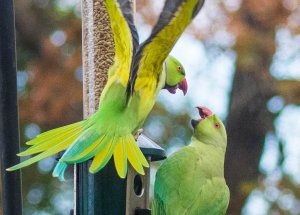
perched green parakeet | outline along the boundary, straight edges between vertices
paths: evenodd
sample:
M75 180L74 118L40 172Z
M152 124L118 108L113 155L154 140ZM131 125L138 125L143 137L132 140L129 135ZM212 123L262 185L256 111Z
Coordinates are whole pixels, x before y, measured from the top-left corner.
M80 163L93 158L89 171L94 174L103 168L113 155L115 165L118 175L122 178L126 177L128 160L136 171L143 175L144 171L143 167L149 167L148 163L138 146L133 135L140 129L153 106L159 91L164 88L168 89L171 93L175 93L177 88L181 89L185 94L187 90L187 83L185 79L185 72L181 64L174 58L168 55L178 39L188 25L201 8L204 0L167 0L157 23L148 39L143 44L139 45L137 32L133 22L132 8L129 0L105 0L105 5L110 18L110 26L113 33L115 49L114 63L108 70L108 80L100 98L99 108L96 113L85 120L40 134L34 139L27 142L31 147L17 155L26 156L41 153L29 159L8 169L10 171L24 167L61 151L66 150L53 171L53 176L58 177L63 180L65 170L68 164Z
M192 125L194 128L194 133L192 137L191 144L179 150L173 154L161 165L156 174L154 197L152 205L152 215L225 215L229 202L230 193L224 177L224 162L227 143L227 137L225 127L219 118L208 109L204 107L198 107L199 112L202 120L192 120Z

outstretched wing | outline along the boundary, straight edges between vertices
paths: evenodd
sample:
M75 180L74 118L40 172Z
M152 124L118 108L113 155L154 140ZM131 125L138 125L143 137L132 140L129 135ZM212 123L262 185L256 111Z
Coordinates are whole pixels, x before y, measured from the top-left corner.
M148 39L140 45L136 55L135 55L129 81L127 88L127 92L131 94L135 91L139 90L139 86L143 86L143 82L148 81L157 82L162 70L163 63L169 54L176 42L187 27L200 10L205 0L166 0L163 10L156 25ZM142 83L135 83L140 82Z
M135 54L139 44L139 40L136 28L134 22L132 3L128 0L105 0L105 5L110 18L110 24L113 35L114 40L115 52L114 63L109 70L109 77L116 75L121 78L123 83L127 83L129 76L131 65L132 59Z

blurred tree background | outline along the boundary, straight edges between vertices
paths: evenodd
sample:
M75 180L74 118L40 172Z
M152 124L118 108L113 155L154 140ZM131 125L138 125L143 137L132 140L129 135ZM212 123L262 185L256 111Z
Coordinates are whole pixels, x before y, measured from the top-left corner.
M179 93L173 96L164 91L160 94L158 102L147 121L144 130L146 134L166 149L168 154L189 143L192 132L190 121L191 117L198 117L194 106L201 105L208 106L225 120L228 133L228 145L225 166L225 175L231 191L231 199L228 214L262 215L267 214L300 214L300 107L300 0L211 0L206 2L203 9L175 47L172 53L182 61L188 74L189 92L185 98ZM81 15L79 0L17 0L15 4L17 37L18 79L22 150L26 147L24 143L43 131L77 121L82 118ZM23 189L24 215L68 214L73 205L73 190L72 167L68 173L67 182L60 182L50 176L55 162L55 157L46 159L33 166L23 170ZM161 0L137 0L137 24L142 42L150 32L163 5ZM152 174L153 179L158 164L154 164Z

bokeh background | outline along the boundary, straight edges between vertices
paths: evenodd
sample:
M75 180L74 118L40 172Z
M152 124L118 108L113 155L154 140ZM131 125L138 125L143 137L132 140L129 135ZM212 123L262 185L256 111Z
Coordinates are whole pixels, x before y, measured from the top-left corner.
M231 191L231 201L227 214L262 215L295 215L300 214L300 57L300 0L207 0L202 10L175 46L172 52L183 64L186 70L189 84L189 93L184 97L179 91L175 96L163 91L159 96L157 103L145 125L144 132L163 147L170 154L189 143L192 132L189 119L199 117L194 106L201 105L209 107L225 121L228 133L228 144L225 165L225 176ZM80 0L17 0L15 4L17 39L17 68L22 150L26 148L24 143L41 132L82 119L81 13ZM22 170L24 215L66 215L73 206L73 190L72 167L68 171L67 182L60 182L50 176L56 161L54 156ZM136 20L141 42L149 35L152 27L155 23L163 5L162 0L137 0L137 9ZM159 163L155 163L151 169L153 183L155 171Z

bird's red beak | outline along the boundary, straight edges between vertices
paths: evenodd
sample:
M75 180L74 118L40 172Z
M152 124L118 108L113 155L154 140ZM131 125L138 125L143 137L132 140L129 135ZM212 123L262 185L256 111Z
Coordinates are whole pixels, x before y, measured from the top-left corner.
M188 89L188 85L186 79L185 79L179 83L178 86L179 89L182 90L183 94L186 95Z
M199 106L195 108L197 108L198 109L200 117L202 118L197 120L193 119L191 121L192 127L195 129L197 125L198 125L200 121L212 115L213 115L212 111L205 107Z
M199 112L200 117L203 119L204 119L212 115L213 115L212 111L207 108L202 106L198 106L197 108Z

